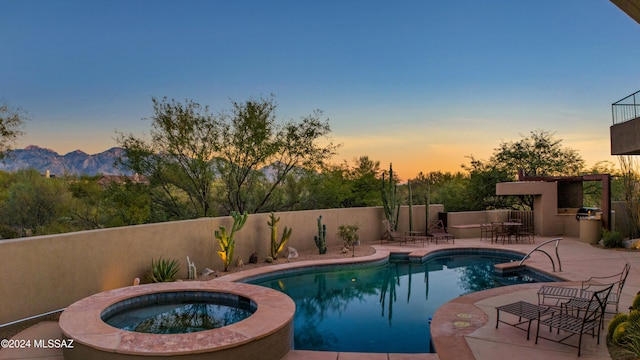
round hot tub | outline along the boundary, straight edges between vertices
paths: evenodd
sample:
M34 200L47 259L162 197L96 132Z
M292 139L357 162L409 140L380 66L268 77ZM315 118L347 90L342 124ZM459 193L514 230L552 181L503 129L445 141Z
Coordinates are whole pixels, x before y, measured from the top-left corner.
M63 334L74 341L73 348L64 349L65 359L142 359L158 359L170 356L174 359L252 359L257 357L268 359L281 359L291 348L295 305L289 297L275 290L253 285L215 280L202 282L191 281L142 285L117 289L93 295L71 305L62 314L59 321Z
M204 331L224 327L245 319L254 313L257 308L257 304L246 297L228 293L201 291L178 291L147 294L120 301L106 308L101 314L101 319L109 325L125 330L154 334L177 334Z

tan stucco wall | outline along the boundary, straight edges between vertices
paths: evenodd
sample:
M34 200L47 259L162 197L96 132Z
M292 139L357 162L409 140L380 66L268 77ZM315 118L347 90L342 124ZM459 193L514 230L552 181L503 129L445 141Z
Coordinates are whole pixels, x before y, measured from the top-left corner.
M212 221L208 219L126 227L0 241L0 293L3 299L0 308L0 324L65 307L79 299L95 293L131 284L136 276L143 279L152 259L162 256L180 259L182 266L182 277L186 277L186 255L198 264L209 263L212 256Z
M206 267L221 271L222 263L216 253L219 247L213 233L221 225L231 227L232 217L221 217L124 227L0 241L0 295L2 302L0 309L0 324L63 308L82 298L103 291L130 285L136 276L145 281L145 274L150 268L152 258L157 259L161 256L178 259L181 264L181 278L187 278L186 255L195 263L199 273ZM287 226L293 229L291 238L287 245L303 251L308 250L317 251L313 238L317 233L317 217L323 215L323 223L327 225L327 246L336 247L342 244L336 233L340 224L360 224L358 232L363 243L377 243L383 231L382 221L384 217L382 207L335 209L277 213L281 220L278 224L278 238L282 233L282 229ZM247 263L250 254L256 251L262 261L269 255L270 243L270 229L267 224L269 214L250 214L246 224L236 235L235 259L241 258ZM414 229L424 229L425 206L413 206ZM400 231L408 230L408 207L402 207L400 219ZM430 219L437 219L438 212L443 210L442 205L430 205Z
M535 234L543 236L559 236L580 237L580 223L575 216L579 208L558 208L557 182L527 181L521 181L517 182L499 183L496 186L496 195L534 195L534 201Z
M534 222L536 235L545 236L554 236L563 234L565 229L570 230L573 224L569 222L569 216L558 213L557 182L524 181L496 183L496 195L533 195L534 199L534 204L533 208L535 223ZM574 223L576 218L573 218Z
M459 225L478 224L484 224L494 222L503 222L508 220L509 210L488 210L484 211L452 212L447 215L448 223L448 232L455 236L457 238L475 238L480 237L480 227L468 228L455 228Z

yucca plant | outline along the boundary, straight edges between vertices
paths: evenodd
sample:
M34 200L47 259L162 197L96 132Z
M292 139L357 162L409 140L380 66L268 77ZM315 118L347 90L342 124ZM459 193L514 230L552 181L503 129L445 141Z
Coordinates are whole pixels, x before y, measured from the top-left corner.
M176 276L179 270L179 264L178 260L174 259L163 259L161 256L158 261L152 260L152 269L147 273L147 277L150 281L155 283L162 282L170 282L175 281Z

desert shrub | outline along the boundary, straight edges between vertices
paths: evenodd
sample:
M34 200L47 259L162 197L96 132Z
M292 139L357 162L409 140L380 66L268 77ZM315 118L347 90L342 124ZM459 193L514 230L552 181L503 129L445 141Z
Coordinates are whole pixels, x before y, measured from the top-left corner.
M605 248L619 248L623 247L623 238L620 232L613 230L615 231L610 231L606 229L603 229L603 244Z
M0 239L9 239L18 238L22 236L21 232L13 227L10 226L5 224L0 224Z

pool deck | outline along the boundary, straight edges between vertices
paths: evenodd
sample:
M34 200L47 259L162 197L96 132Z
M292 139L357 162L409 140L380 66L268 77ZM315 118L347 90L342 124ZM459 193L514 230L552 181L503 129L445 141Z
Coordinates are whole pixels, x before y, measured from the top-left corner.
M505 324L496 329L496 307L521 300L537 304L536 292L541 284L525 284L488 290L459 297L442 306L434 315L430 330L438 354L387 354L322 352L291 350L283 360L356 360L361 359L416 360L441 359L445 360L498 359L518 358L522 360L537 359L553 360L577 358L578 349L542 339L535 345L535 321L532 326L531 339L527 340L525 332ZM605 276L620 272L627 261L632 267L624 287L620 303L620 312L625 311L640 288L640 252L598 248L575 239L565 237L560 243L559 252L563 270L554 274L573 282L587 279L591 276ZM551 237L537 237L534 244L495 244L477 239L456 239L455 245L449 243L405 245L370 243L378 250L375 255L353 259L360 261L384 258L390 253L409 253L413 256L423 256L433 251L450 248L476 247L495 249L509 249L526 253ZM61 349L0 349L0 359L63 359ZM47 339L60 337L60 330L56 322L42 322L16 335L13 339ZM583 338L581 359L610 359L603 331L599 346L590 335ZM228 275L223 278L230 280L279 268L286 269L306 265L300 262L291 262ZM535 252L525 265L553 274L551 262L544 254ZM543 246L544 250L553 255L554 247L553 243ZM336 263L330 259L310 262L314 264ZM508 314L501 315L501 319L509 320ZM348 262L352 259L341 259L337 262Z

